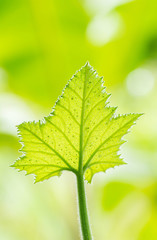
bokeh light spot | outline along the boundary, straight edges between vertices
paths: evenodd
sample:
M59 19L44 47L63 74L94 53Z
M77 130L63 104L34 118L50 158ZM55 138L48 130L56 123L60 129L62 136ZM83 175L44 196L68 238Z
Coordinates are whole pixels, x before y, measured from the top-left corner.
M139 68L128 74L126 81L127 88L129 92L132 96L138 96L136 97L144 96L151 92L153 88L155 81L154 82L154 77L151 71L150 71L146 69Z
M126 4L126 3L134 1L135 0L86 0L84 4L86 9L88 10L88 12L94 13L103 12L101 13L105 14L109 12L116 7L120 5Z
M29 121L27 120L33 119L34 116L30 109L24 101L19 97L13 94L1 94L0 97L0 132L3 132L16 135L16 126L24 121Z
M119 30L122 24L120 16L117 14L111 14L105 17L101 16L96 16L89 24L87 28L87 40L95 46L102 46L104 45L116 37L117 33L119 33Z

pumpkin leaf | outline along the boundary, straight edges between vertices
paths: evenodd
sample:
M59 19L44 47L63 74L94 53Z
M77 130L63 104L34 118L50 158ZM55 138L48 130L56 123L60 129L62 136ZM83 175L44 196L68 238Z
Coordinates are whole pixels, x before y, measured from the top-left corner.
M79 172L84 173L85 179L90 183L94 174L103 171L104 173L107 169L124 164L124 160L120 158L119 151L120 146L125 142L122 138L126 134L130 128L141 115L142 114L137 114L115 115L116 107L110 107L108 100L110 95L106 93L103 80L91 66L88 63L78 71L68 82L61 95L58 99L51 113L41 121L35 122L25 122L18 126L18 132L22 146L22 155L12 166L20 170L20 171L25 170L29 174L35 174L35 182L42 181L56 175L60 175L64 170L71 171L77 174Z

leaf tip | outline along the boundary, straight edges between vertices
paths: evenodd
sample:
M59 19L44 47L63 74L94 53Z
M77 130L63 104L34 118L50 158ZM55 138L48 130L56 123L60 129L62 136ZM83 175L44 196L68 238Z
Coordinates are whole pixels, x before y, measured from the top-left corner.
M8 167L15 168L15 163L14 163L10 165L8 165L10 166Z
M85 65L86 66L92 67L91 66L88 60Z
M32 183L36 184L40 182L35 178L34 177L34 182Z

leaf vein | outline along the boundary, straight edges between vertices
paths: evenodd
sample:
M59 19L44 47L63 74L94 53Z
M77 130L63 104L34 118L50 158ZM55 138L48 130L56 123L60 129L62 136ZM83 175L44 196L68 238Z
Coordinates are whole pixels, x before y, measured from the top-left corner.
M58 105L64 109L64 110L68 112L73 119L77 125L81 125L79 123L74 116L70 111L69 109L68 109L64 106L59 103Z
M84 151L85 149L85 148L87 145L90 139L90 137L96 128L102 124L107 118L108 117L113 114L113 112L117 109L115 109L112 111L104 118L94 127L93 128L89 134L86 141L84 147Z
M67 87L82 101L82 97L72 88L69 86Z
M60 154L48 144L42 139L39 137L34 133L30 130L25 127L22 127L33 135L38 139L50 149L65 163L69 168L73 169L73 168Z
M68 142L73 149L77 152L79 152L72 143L66 135L60 128L50 121L51 120L46 119L46 121L47 121L53 126L61 133L62 133L62 134L64 137Z
M107 99L108 97L102 99L94 105L88 113L85 119L84 120L84 125L85 123L89 117L93 110L95 110L96 107L103 102L105 103ZM104 108L105 106L105 105L104 103Z
M84 166L85 170L86 168L87 167L89 163L92 159L94 156L103 145L108 141L118 132L123 128L127 126L128 125L138 117L134 117L134 118L130 120L130 121L125 124L120 128L112 134L106 139L102 142L104 143L101 143L91 155Z
M93 85L88 94L86 98L85 97L85 101L88 99L91 93L95 87L99 82L99 80L100 82L102 78L99 78L97 82L96 81L95 85Z

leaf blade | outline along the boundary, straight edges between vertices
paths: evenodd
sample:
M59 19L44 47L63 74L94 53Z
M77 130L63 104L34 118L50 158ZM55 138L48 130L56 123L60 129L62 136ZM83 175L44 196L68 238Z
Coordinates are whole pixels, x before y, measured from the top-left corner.
M101 76L100 78L96 72L88 63L78 71L76 73L68 82L61 95L58 99L52 111L49 116L45 117L43 121L35 122L25 122L18 126L18 130L21 142L23 146L21 150L23 154L13 165L13 166L21 171L24 170L29 174L33 173L36 177L36 182L42 181L51 177L60 175L64 169L75 173L80 172L84 172L86 180L90 183L95 173L102 171L105 171L109 168L123 164L125 164L118 154L120 147L125 141L121 139L128 131L128 130L140 116L140 114L132 114L115 116L116 107L110 107L108 100L110 96L106 91Z

